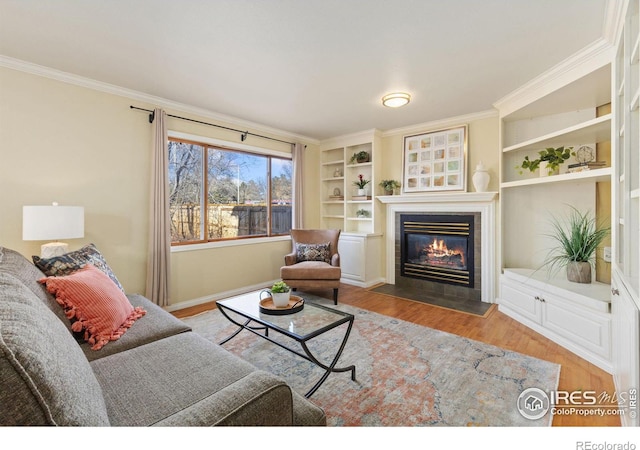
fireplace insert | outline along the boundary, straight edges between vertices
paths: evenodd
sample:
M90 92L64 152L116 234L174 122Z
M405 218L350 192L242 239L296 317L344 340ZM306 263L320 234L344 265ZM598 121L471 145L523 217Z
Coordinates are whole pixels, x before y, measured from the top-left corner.
M406 215L402 214L400 218L401 226L401 275L408 277L473 288L474 284L474 215Z

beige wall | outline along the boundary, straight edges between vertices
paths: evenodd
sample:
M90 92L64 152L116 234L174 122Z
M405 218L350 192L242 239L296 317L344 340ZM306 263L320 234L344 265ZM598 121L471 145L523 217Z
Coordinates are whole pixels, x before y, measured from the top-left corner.
M144 292L146 268L151 129L146 113L129 109L131 105L149 109L154 107L132 99L0 67L0 241L0 245L16 250L28 257L39 253L42 242L21 241L22 205L44 205L56 201L63 205L85 206L85 238L68 241L72 251L92 241L100 249L128 292ZM291 249L289 240L251 245L246 245L173 253L171 304L178 303L266 283L278 277L283 255ZM168 129L240 143L239 133L169 118ZM314 202L304 201L305 218L310 224L317 220L318 210L313 191L315 180L310 180L305 194ZM270 149L289 152L290 145L250 137L245 143ZM307 142L311 165L306 167L305 178L312 179L317 165L313 160L318 146ZM169 113L234 127L234 123L225 123L168 110ZM292 142L287 136L271 136ZM266 136L263 130L250 130Z
M146 113L129 109L131 104L152 110L153 105L112 94L6 68L0 69L0 244L28 256L39 254L41 242L21 241L22 205L42 205L56 201L63 205L85 206L85 238L69 241L72 251L92 241L100 249L128 292L144 293L146 269L151 129ZM171 302L172 309L248 288L265 285L278 277L283 255L291 249L289 240L176 252L172 253ZM478 160L482 159L492 175L489 190L498 190L498 120L496 116L469 121L468 174L470 178ZM304 225L308 228L319 227L319 145L313 142L304 142L307 146L304 157ZM382 178L401 179L402 161L402 133L388 135L382 139ZM168 118L169 130L240 143L240 134L204 125ZM244 143L274 150L290 152L289 145L251 137ZM240 129L244 127L174 111L166 110L170 113ZM296 139L274 135L278 139L291 141ZM262 130L248 130L265 135ZM473 189L469 177L469 191Z

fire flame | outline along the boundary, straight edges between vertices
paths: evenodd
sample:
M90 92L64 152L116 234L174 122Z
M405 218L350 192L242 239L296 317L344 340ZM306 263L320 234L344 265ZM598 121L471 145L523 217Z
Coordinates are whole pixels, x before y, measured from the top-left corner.
M444 239L440 239L434 238L433 242L425 247L426 252L430 259L432 258L436 261L446 259L452 256L455 256L460 258L459 262L464 265L465 263L464 258L465 256L463 251L459 249L449 249L446 244Z

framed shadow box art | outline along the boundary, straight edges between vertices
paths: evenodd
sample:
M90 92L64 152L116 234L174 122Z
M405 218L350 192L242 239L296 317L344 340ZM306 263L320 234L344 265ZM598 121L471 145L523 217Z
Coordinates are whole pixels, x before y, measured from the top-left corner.
M466 164L467 142L467 125L463 126L404 137L403 166L403 193L442 191L452 190L457 191L466 191Z

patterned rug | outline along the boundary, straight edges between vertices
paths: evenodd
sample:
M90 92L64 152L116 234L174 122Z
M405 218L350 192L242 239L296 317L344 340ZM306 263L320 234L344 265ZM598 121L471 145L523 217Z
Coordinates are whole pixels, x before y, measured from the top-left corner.
M356 381L352 381L349 372L331 374L310 400L325 409L329 426L549 426L552 420L550 413L537 420L525 419L516 408L517 398L525 388L534 387L546 392L557 389L560 370L559 365L454 335L346 305L339 304L336 308L355 315L354 326L338 366L356 365ZM306 393L322 375L322 371L311 363L251 333L244 331L223 346L227 349L262 369L279 375L301 394ZM183 320L196 332L217 343L237 329L216 309ZM327 360L333 356L327 349L336 349L346 329L344 325L313 339L309 346ZM307 300L334 307L331 301L299 292Z

